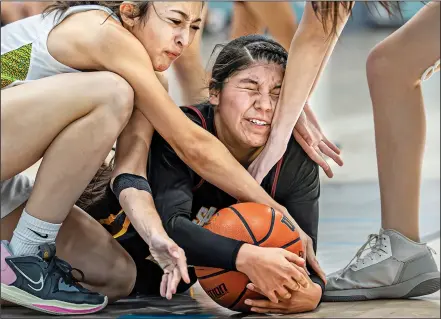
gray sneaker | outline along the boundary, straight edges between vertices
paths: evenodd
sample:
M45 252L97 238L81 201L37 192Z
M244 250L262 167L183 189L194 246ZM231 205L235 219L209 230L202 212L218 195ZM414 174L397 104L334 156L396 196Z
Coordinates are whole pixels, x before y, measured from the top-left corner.
M419 243L412 241L396 231L380 229L379 235L373 234L369 235L368 241L361 247L355 256L345 268L329 275L327 279L327 284L322 301L356 301L376 299L416 297L433 293L440 289L440 273L431 253L433 250L424 243ZM361 254L366 250L370 250L366 255ZM352 263L355 258L356 262Z

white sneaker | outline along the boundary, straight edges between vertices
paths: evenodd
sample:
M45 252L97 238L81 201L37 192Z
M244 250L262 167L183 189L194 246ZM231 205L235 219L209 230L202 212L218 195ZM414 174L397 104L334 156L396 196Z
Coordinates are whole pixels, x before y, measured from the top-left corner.
M345 268L328 276L323 301L355 301L376 299L416 297L433 293L440 289L440 273L431 253L433 250L424 243L419 243L412 241L396 231L380 229L379 235L373 234L369 235L368 241L361 247L355 256ZM366 250L370 250L366 255L361 254Z

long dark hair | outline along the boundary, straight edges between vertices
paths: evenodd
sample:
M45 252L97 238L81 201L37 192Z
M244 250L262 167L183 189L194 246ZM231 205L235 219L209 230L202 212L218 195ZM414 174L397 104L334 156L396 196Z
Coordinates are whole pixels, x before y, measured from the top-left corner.
M351 14L355 3L355 1L313 1L312 4L313 9L317 17L321 22L326 33L328 30L330 35L335 35L337 32L337 27L338 23L341 18L341 14ZM370 10L377 4L384 8L390 16L398 14L401 16L401 7L399 1L364 1ZM330 23L330 29L328 28Z

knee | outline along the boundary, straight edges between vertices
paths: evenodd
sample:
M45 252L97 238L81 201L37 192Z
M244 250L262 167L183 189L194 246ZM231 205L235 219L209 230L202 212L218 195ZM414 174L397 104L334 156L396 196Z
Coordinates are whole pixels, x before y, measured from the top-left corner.
M134 104L134 91L127 81L117 74L110 72L100 72L103 74L100 74L103 79L100 84L106 90L104 107L107 109L107 114L122 128L126 125L129 120L133 110Z
M369 53L366 63L366 71L368 83L371 89L385 90L386 87L398 87L401 89L411 89L420 84L421 73L420 69L411 67L405 63L409 63L403 57L403 53L399 51L399 47L392 45L386 41L375 46Z
M135 262L133 260L126 252L125 254L116 260L112 267L111 274L112 274L110 282L112 286L107 290L112 292L112 294L108 294L109 301L116 301L120 299L128 296L132 291L135 285L137 273Z
M393 59L390 59L384 47L380 45L376 45L370 52L367 59L366 64L366 72L368 81L377 81L383 79L388 76L393 75Z

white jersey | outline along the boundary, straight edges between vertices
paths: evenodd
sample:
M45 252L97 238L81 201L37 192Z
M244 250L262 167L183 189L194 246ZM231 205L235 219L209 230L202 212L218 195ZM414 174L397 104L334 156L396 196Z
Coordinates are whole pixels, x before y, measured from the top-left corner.
M101 10L107 12L115 19L120 22L117 16L109 9L105 7L96 5L80 5L69 8L61 16L57 10L45 16L40 14L9 24L1 28L1 89L7 88L30 81L58 74L66 73L81 72L78 70L74 69L59 62L48 53L47 44L47 40L50 32L60 23L69 16L76 13L92 10Z

